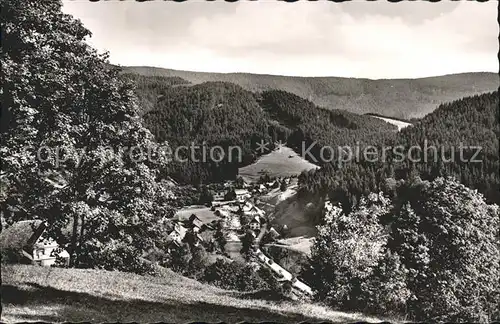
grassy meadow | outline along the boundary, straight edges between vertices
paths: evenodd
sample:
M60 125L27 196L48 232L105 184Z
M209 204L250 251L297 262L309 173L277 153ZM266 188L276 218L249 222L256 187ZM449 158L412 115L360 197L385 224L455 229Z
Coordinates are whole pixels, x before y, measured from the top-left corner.
M2 265L2 322L33 322L37 321L54 322L78 322L82 321L99 322L168 322L183 323L196 321L233 323L242 321L257 322L264 320L274 322L355 322L360 321L379 322L379 320L358 314L338 312L322 306L303 302L280 302L248 298L249 294L219 289L181 276L163 268L160 277L142 276L123 272L99 270L51 268L26 265Z

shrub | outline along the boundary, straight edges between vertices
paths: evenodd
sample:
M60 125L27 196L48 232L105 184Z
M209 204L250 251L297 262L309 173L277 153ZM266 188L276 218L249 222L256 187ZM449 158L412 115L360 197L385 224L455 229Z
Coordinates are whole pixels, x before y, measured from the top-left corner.
M14 249L6 248L2 248L1 250L0 248L1 254L1 263L4 264L15 264L20 263L25 259L21 257L21 253L18 251Z
M392 226L392 234L389 241L389 247L400 255L403 263L409 271L408 286L413 296L408 304L409 314L418 319L431 319L447 321L489 321L498 320L498 303L500 292L500 253L498 237L499 231L499 206L487 204L483 196L451 179L439 178L432 182L426 182L416 188L400 188L411 192L407 202L397 211Z
M246 265L236 262L230 262L219 259L214 263L206 268L201 279L202 281L216 286L225 289L243 291L251 291L261 289L266 287L266 283L255 271L251 265Z
M348 216L344 215L326 215L326 224L318 227L318 235L312 248L310 264L311 268L304 272L305 279L312 284L317 293L317 297L333 306L348 310L366 309L365 301L360 298L363 283L369 280L382 255L381 250L384 244L383 229L379 222L379 218L388 212L388 200L381 196L373 195L366 199L361 199L360 208Z
M387 250L384 254L368 279L361 284L361 293L359 297L365 305L365 312L376 313L397 316L406 312L406 304L410 296L410 292L406 284L406 278L408 271L401 262L398 255Z
M340 309L399 314L403 313L414 320L489 322L499 319L500 275L499 207L487 204L483 196L451 179L439 178L432 182L414 181L399 184L392 206L384 197L375 195L361 200L359 206L348 215L329 212L325 216L326 224L318 228L318 235L312 250L309 268L304 268L304 275L317 291L316 297Z

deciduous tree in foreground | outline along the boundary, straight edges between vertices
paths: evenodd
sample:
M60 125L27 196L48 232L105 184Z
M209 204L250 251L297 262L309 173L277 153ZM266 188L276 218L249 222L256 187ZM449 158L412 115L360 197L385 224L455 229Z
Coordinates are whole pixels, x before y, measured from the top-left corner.
M417 320L461 321L488 322L499 319L500 276L499 206L487 204L483 196L451 179L439 178L431 182L423 181L400 183L397 196L391 201L380 195L371 195L366 199L362 199L358 207L347 216L337 209L327 212L326 223L318 228L318 236L312 249L311 268L305 273L313 276L317 297L339 308L362 311L405 314Z
M48 222L53 235L62 243L68 242L73 265L144 272L145 264L140 260L143 252L155 246L155 240L161 239L160 219L171 211L162 199L164 189L157 183L158 173L168 160L155 142L151 133L141 125L131 86L118 78L118 72L111 70L106 63L106 55L99 54L84 41L91 34L79 21L61 12L61 1L1 0L3 29L1 65L3 70L1 151L2 164L2 212L8 222L24 219L40 218Z

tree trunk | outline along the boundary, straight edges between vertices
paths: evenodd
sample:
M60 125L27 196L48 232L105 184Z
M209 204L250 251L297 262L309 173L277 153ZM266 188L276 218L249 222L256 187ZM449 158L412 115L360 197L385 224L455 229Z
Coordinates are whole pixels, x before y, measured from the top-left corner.
M81 219L80 229L79 240L78 244L76 248L76 255L79 256L80 256L81 250L82 244L83 246L84 234L85 217L86 216L82 214ZM75 267L77 267L79 265L79 261L78 256L77 258L75 263Z
M77 255L76 253L78 230L78 216L76 213L73 218L73 227L71 243L70 265L70 267L74 267L76 264Z

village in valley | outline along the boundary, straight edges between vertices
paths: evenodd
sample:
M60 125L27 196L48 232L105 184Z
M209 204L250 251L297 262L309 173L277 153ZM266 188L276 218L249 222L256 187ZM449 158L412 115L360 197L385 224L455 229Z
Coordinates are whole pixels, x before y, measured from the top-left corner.
M171 220L172 229L168 236L169 242L169 250L182 248L183 243L187 243L191 246L203 245L211 255L213 260L222 259L232 262L250 262L257 269L262 266L271 270L280 284L290 284L295 295L301 297L312 295L311 287L297 279L294 275L274 261L259 248L268 244L280 244L280 239L286 238L288 231L287 225L272 224L270 217L274 210L275 206L266 202L267 198L284 193L288 188L297 186L297 177L285 177L272 179L268 177L261 177L257 182L245 181L241 176L235 181L227 181L221 184L212 184L203 189L208 191L211 198L203 205L186 206L180 209Z
M209 263L219 260L244 264L251 264L256 271L262 267L269 269L279 284L290 286L292 298L312 296L312 289L260 249L270 244L277 246L286 245L283 240L287 238L289 231L287 225L274 224L270 218L276 207L268 202L277 196L284 198L293 194L297 186L297 176L270 178L267 174L256 181L246 181L240 176L237 180L210 184L201 189L193 188L186 190L196 194L200 191L201 200L205 200L203 205L190 205L179 208L173 217L164 219L163 224L168 230L165 253L171 253L188 247L204 249L208 254ZM46 233L46 223L36 220L19 221L2 233L2 246L11 246L17 242L22 249L22 255L16 256L42 266L69 265L70 254ZM170 192L170 199L177 201L178 197Z

